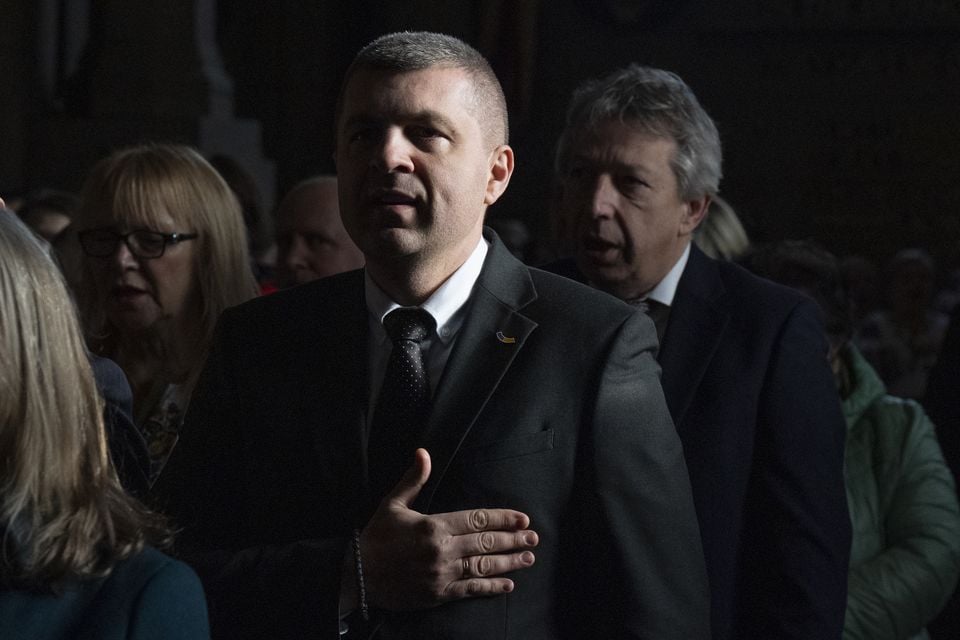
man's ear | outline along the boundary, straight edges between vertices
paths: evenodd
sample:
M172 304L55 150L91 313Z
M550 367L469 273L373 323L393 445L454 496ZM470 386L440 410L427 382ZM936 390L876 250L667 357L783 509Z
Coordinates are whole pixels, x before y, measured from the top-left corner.
M487 206L494 204L504 192L508 185L514 169L514 154L512 148L508 145L500 145L492 152L490 167L484 200Z
M709 195L705 195L697 199L684 201L685 210L680 229L682 235L687 235L692 233L703 220L706 217L711 199Z

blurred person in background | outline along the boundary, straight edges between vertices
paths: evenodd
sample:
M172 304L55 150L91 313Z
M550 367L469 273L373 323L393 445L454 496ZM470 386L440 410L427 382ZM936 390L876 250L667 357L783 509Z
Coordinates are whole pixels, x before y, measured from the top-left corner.
M277 210L277 282L282 287L289 287L350 270L361 268L364 264L364 256L347 233L341 220L338 201L337 180L335 176L325 175L304 180L292 188L282 200Z
M887 267L886 294L887 307L867 316L860 326L856 340L859 348L886 384L891 395L920 400L924 394L930 370L936 362L946 331L949 319L947 315L932 308L932 299L936 274L932 258L924 249L910 248L898 252Z
M218 172L238 199L247 233L249 255L254 274L263 294L276 291L275 274L276 250L273 234L274 230L271 218L266 213L254 176L233 157L223 154L214 154L209 159L210 163Z
M75 195L67 192L48 189L43 189L27 196L17 212L26 225L48 242L53 243L67 228L71 224L77 205L77 199Z
M146 440L150 457L150 482L155 481L177 441L182 418L221 311L258 295L248 258L246 236L239 203L219 174L194 150L186 146L148 145L119 150L95 165L82 190L77 220L77 236L84 254L78 299L88 343L95 354L108 357L120 364L133 390L134 421Z
M709 203L707 214L693 233L693 242L710 258L735 261L746 253L750 248L749 236L734 209L727 201L715 195Z
M879 307L879 269L874 261L864 256L858 255L850 255L840 259L839 266L843 285L850 308L855 327L859 326L862 321Z
M110 462L100 400L70 297L60 272L38 239L14 216L0 210L0 451L4 452L0 473L0 535L4 544L0 560L0 636L7 640L107 640L161 638L176 640L202 640L210 637L201 583L191 569L147 545L166 544L170 536L164 523L125 493Z
M847 606L843 637L847 640L917 640L929 638L924 628L938 613L952 593L960 570L960 513L954 483L937 441L933 424L918 403L888 395L881 379L851 341L852 327L836 258L811 243L791 241L771 246L752 257L751 266L760 275L802 291L814 299L823 311L830 347L827 356L833 369L848 428L845 461L846 490L853 530Z

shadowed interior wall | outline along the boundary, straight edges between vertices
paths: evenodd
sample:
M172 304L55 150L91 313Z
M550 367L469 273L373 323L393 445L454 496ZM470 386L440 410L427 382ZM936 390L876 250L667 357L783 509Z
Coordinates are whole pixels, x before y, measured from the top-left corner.
M277 194L304 176L333 168L332 112L342 74L357 48L381 32L399 29L434 29L455 34L477 46L491 59L507 90L518 166L511 189L491 214L523 218L541 238L547 233L553 147L570 91L585 79L634 61L674 70L688 82L718 123L725 146L725 177L720 191L741 213L753 238L814 237L838 253L860 252L882 260L909 243L927 246L944 265L955 263L960 239L960 153L960 3L934 0L907 2L864 2L860 0L731 0L720 4L685 0L462 0L296 1L222 0L217 3L217 35L225 69L233 82L235 116L260 121L264 154L276 164ZM0 162L0 190L25 190L47 173L38 164L59 156L35 147L57 143L30 126L57 105L44 102L30 83L30 20L29 3L0 0L4 15L0 53L8 77L24 76L22 83L8 83L0 109L3 152ZM81 180L86 162L72 172L71 189Z

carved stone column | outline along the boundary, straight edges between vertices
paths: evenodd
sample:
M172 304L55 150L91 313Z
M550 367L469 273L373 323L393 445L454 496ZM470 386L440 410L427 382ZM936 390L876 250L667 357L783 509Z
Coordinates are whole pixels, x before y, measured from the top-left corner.
M255 175L266 206L271 206L275 189L273 164L262 156L259 122L233 116L233 85L223 68L216 40L216 0L94 0L89 15L89 38L77 71L69 81L62 114L48 115L38 129L38 172L53 183L76 188L78 167L84 169L111 148L147 141L169 141L195 145L207 156L216 153L229 154Z

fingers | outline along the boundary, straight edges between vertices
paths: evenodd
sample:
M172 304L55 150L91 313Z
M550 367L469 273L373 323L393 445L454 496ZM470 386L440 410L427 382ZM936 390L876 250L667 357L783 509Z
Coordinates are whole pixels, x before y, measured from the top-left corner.
M460 562L461 570L461 581L473 578L490 578L531 566L535 563L535 554L529 550L517 553L489 555L479 555L462 558Z
M455 553L460 557L500 553L516 550L531 549L537 546L539 540L537 532L527 530L516 532L488 531L475 534L466 534L454 537L451 543L451 552Z
M431 462L429 454L425 449L419 448L415 451L413 464L407 470L392 491L385 497L386 501L397 501L404 507L409 508L417 497L430 475L431 471Z
M440 514L438 516L446 527L448 532L455 535L486 531L513 531L525 529L530 525L530 518L524 513L508 509L474 509L469 510Z
M450 600L489 595L494 595L511 592L515 586L510 578L498 577L502 574L532 566L536 560L534 554L528 550L520 553L511 554L476 556L461 559L463 578L449 582L442 595L442 600Z

